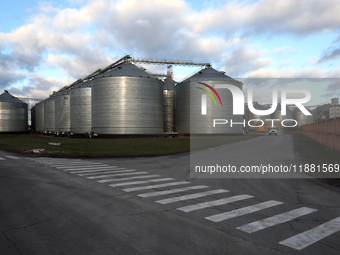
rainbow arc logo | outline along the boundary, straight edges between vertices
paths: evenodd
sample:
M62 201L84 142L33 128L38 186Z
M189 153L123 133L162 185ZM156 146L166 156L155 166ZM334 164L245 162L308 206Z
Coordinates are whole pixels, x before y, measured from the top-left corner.
M196 82L198 83L204 86L205 86L211 90L217 97L218 98L221 105L222 107L222 102L220 97L216 90L211 86L207 84L200 82ZM206 92L213 100L215 104L216 105L217 105L216 101L212 93L208 90L203 88L197 87L197 88L202 90Z

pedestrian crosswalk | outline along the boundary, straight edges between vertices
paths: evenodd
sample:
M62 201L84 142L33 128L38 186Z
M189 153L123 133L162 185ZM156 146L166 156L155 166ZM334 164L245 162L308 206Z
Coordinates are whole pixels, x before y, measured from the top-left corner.
M147 193L143 194L142 194L137 195L144 198L149 197L158 196L172 194L186 191L200 189L208 188L208 186L200 185L198 186L194 186L182 188L162 191L156 192Z
M304 207L297 209L287 212L270 217L265 219L250 223L246 225L238 227L236 228L248 233L252 233L263 229L283 223L287 222L294 219L317 211L316 209L312 209L307 207Z
M128 192L138 191L142 190L155 189L167 187L181 185L190 184L190 182L184 181L180 181L178 182L174 182L162 184L155 185L141 186L130 188L123 189L123 191Z
M229 219L241 216L252 213L269 208L275 206L282 204L284 203L272 200L253 205L234 210L230 211L231 212L226 212L219 214L207 217L205 218L214 222L218 222Z
M167 199L158 200L155 202L162 204L167 204L181 201L198 198L212 195L217 194L226 193L224 192L229 192L229 190L219 189L217 190L215 190L203 192L193 194L182 196L169 198Z
M147 174L147 172L134 172L130 173L119 173L104 175L98 175L87 177L85 178L92 179L100 179L110 177L123 176L134 175L143 174ZM156 176L145 175L147 176L140 176L144 178L154 177ZM122 170L125 171L134 171L132 170ZM135 177L132 178L134 178L141 177L139 176ZM155 175L158 176L160 175ZM117 179L120 180L122 179Z
M160 178L158 179L154 179L143 181L126 182L115 184L111 184L108 186L113 187L128 186L139 184L144 184L152 182L160 182L174 180L173 178ZM97 181L102 183L104 182L102 181Z
M158 174L150 174L146 171L140 171L119 166L114 166L107 164L78 159L63 159L39 157L37 158L27 158L38 163L44 164L69 174L73 174L86 179L95 181L113 188L120 188L125 192L136 192L137 197L153 200L156 204L172 206L182 213L196 213L197 211L208 210L212 213L214 208L219 208L220 213L204 217L207 221L213 223L228 224L228 220L231 220L237 217L248 216L260 211L272 216L258 220L236 227L236 229L243 232L251 235L259 231L265 231L269 228L274 228L279 225L295 220L318 211L317 209L307 207L295 208L292 210L279 213L273 213L273 208L282 208L283 202L274 200L254 202L256 198L250 194L233 194L232 190L222 189L212 189L208 186L204 185L194 185L189 181L176 181L174 178L164 177ZM323 223L302 233L297 234L278 243L296 250L301 250L327 237L340 231L340 216ZM235 202L244 203L244 206L239 206L236 208L232 206ZM231 206L230 209L222 209L224 205ZM204 202L197 202L196 199L205 199ZM182 205L187 201L191 201L189 205ZM221 196L218 198L212 198L215 196Z
M6 156L7 158L14 159L21 159L19 157L13 156Z
M238 201L244 200L249 198L253 198L253 196L249 195L237 195L239 196L234 196L217 200L213 201L206 202L187 206L178 208L176 209L181 211L188 212L189 212L201 209L217 206L220 206L225 204L232 203Z
M300 250L301 250L314 243L321 240L326 237L339 231L340 229L340 217L337 218L332 220L318 226L309 230L299 234L280 242L280 244L282 244L295 249Z
M3 156L5 157L0 157L0 160L3 161L7 159L16 159L14 160L22 159L19 157L8 155Z

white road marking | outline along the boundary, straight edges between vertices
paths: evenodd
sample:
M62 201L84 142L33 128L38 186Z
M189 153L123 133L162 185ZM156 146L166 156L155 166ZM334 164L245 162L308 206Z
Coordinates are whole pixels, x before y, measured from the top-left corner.
M275 200L271 200L265 202L246 207L245 207L231 211L215 215L209 216L210 217L205 217L205 219L210 220L215 222L219 222L225 220L237 217L255 212L261 210L275 206L282 204L283 204L283 202L273 201Z
M57 164L64 164L72 162L77 163L85 162L82 160L35 160L33 161L38 162L44 164L48 164L52 163Z
M181 181L179 182L168 183L162 184L152 185L136 187L132 188L123 189L123 191L128 192L144 190L151 189L166 187L180 185L186 184L190 184L190 182L185 181Z
M255 196L247 195L237 195L239 196L234 196L217 200L208 202L200 203L195 205L191 205L179 208L176 209L179 210L186 212L190 212L196 210L202 209L210 207L222 205L230 203L247 199L252 198Z
M98 168L96 168L89 170L76 170L70 173L92 173L94 174L98 172L110 171L114 171L126 169L127 168L118 168L114 166L114 167L106 169L105 168L103 169L95 170Z
M71 163L58 164L52 163L54 164L50 164L50 166L58 168L66 167L81 166L86 166L86 165L90 166L99 165L103 165L100 163L89 163L81 162L77 163L79 162L73 162L75 163L69 162Z
M263 229L287 222L291 220L311 213L316 211L318 210L306 207L302 207L302 208L297 209L287 212L280 214L261 220L254 222L238 227L236 228L238 229L248 233L252 233Z
M93 166L91 167L81 167L77 168L65 169L61 169L64 171L69 171L84 170L92 170L107 169L107 170L110 169L114 169L117 167L107 166Z
M36 162L45 163L49 163L47 164L51 163L58 164L75 163L82 163L86 162L85 163L89 161L78 160L74 160L68 159L70 160L35 160Z
M125 186L129 185L142 184L152 182L157 182L166 181L175 180L172 178L163 178L159 179L155 179L144 181L129 182L114 184L108 185L112 187Z
M142 174L148 174L148 172L134 172L130 173L121 173L117 174L101 175L95 176L85 177L88 179L97 179L110 177L119 176L135 175ZM158 176L160 175L155 175ZM119 180L121 179L116 179ZM155 176L154 174L153 176Z
M4 158L0 158L0 160L6 160Z
M165 204L182 201L192 199L203 197L215 194L225 193L226 192L230 192L229 190L219 189L218 190L214 190L198 193L182 196L170 198L159 200L155 202L162 204Z
M91 165L85 164L87 165L75 165L73 166L67 165L59 167L57 167L55 168L65 170L74 168L76 169L81 168L87 168L102 167L107 167L110 165L106 164L99 164Z
M49 162L38 162L38 163L50 166L56 167L65 166L80 165L86 165L89 163L79 162L67 162L63 163Z
M81 159L67 159L63 158L65 159L61 158L31 158L32 160L37 161L72 161L70 160L77 161L81 161Z
M142 179L147 178L160 177L160 175L141 175L143 176L139 176L124 178L118 178L112 179L100 180L96 182L103 183L114 181L122 181L134 179Z
M137 171L132 169L126 170L118 170L114 169L116 170L108 170L110 171L104 170L94 170L89 173L82 174L78 174L78 176L86 176L102 174L111 173L117 173L132 172ZM72 172L70 173L76 174L80 172L83 172L81 171L75 171L77 172ZM86 170L85 172L87 172Z
M21 159L19 157L11 156L6 156L7 158L16 159Z
M301 250L312 244L337 232L340 231L340 217L339 217L320 225L316 227L299 234L278 243L293 248L297 250Z
M143 194L139 194L138 196L143 198L157 196L170 194L182 192L192 190L200 189L209 188L209 186L200 185L198 186L194 186L182 188L175 189L162 191L156 192L147 193Z

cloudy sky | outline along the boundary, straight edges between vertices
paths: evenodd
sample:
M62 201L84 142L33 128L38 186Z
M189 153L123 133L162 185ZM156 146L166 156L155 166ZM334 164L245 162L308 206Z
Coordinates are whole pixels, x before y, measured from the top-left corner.
M134 57L159 58L202 61L211 61L215 69L226 71L227 75L237 78L334 78L329 82L323 83L322 88L314 82L307 86L313 93L313 103L328 102L330 97L340 96L340 85L335 78L340 78L340 7L339 0L291 0L279 1L275 0L245 1L144 0L140 1L128 0L64 0L47 2L36 0L12 0L1 3L0 14L0 90L7 89L16 96L39 98L45 98L53 91L108 65L126 54L130 54ZM175 67L175 79L180 80L194 72L197 68L183 68ZM150 72L166 73L166 66L147 66Z

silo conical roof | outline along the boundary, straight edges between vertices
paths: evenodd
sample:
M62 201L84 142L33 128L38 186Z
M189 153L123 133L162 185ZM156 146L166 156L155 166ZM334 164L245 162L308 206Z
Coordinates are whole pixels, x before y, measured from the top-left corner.
M0 95L0 102L6 102L17 103L21 103L26 104L26 103L11 95L10 93L6 92Z
M266 107L262 105L257 102L253 102L253 107L258 110L266 110L269 108L266 108Z
M211 67L206 67L188 78L187 78L181 82L183 83L188 82L190 82L190 80L228 80L234 82L239 82L224 74L224 72L222 72L218 71Z
M80 84L74 85L76 86L71 87L71 89L82 88L91 87L92 85L92 80L88 80L84 82L83 82Z
M96 78L107 77L117 77L121 76L136 77L155 78L152 74L149 73L135 65L131 63L123 63L109 71L95 77L96 80Z

